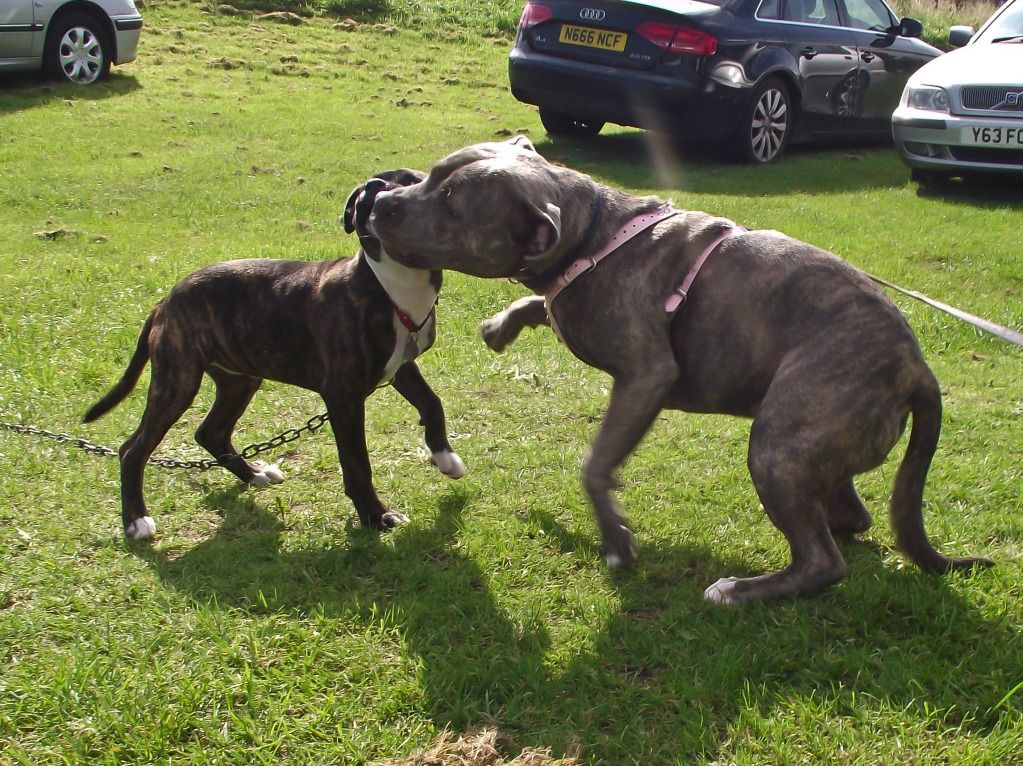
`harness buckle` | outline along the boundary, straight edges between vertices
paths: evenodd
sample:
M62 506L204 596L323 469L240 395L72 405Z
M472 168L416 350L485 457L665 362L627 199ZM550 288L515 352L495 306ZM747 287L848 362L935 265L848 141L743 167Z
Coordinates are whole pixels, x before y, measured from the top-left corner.
M665 303L665 310L669 315L673 315L679 311L685 304L688 297L687 293L682 287L678 287L670 294Z

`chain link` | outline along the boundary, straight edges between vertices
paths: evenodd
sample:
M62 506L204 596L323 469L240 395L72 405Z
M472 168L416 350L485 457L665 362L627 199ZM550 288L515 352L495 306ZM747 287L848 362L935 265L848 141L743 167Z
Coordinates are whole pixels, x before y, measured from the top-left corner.
M88 453L109 457L117 457L119 452L108 447L94 444L83 438L35 427L0 421L0 429L19 434L37 436L64 444L69 444ZM314 433L330 420L327 412L308 418L306 424L298 428L290 428L265 441L251 444L242 449L239 454L244 458L248 459L296 440L306 433ZM155 466L171 469L189 469L203 472L222 465L221 461L231 456L224 455L219 459L186 460L171 458L150 457L148 463Z

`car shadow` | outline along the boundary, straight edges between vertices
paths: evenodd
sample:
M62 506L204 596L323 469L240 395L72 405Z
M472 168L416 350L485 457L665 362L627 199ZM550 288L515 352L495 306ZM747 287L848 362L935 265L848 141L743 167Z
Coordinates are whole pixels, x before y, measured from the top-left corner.
M722 559L704 547L676 540L641 540L639 564L629 571L609 575L600 566L595 535L571 530L549 514L526 511L529 522L545 532L533 538L546 556L579 561L580 577L602 576L617 605L606 614L576 598L570 582L551 582L551 591L578 612L572 619L551 616L546 609L507 608L508 594L491 590L491 575L460 541L472 512L472 491L455 486L440 497L437 506L387 540L349 524L339 544L297 549L285 543L285 522L239 491L211 492L206 501L224 515L214 536L182 552L134 548L163 582L187 595L199 607L281 615L299 622L315 614L378 627L383 615L395 625L415 669L419 708L440 730L495 725L519 747L552 747L557 754L579 750L587 760L604 763L688 763L720 755L731 761L732 731L740 717L799 717L798 702L815 699L838 717L897 711L939 731L953 725L982 736L999 721L999 700L1019 681L1020 627L997 615L984 614L957 594L954 579L924 575L914 568L892 572L876 549L861 543L842 543L852 575L845 583L811 599L725 610L702 601L702 589L719 576L751 574L746 562ZM793 737L801 731L801 721L792 720Z
M1016 210L1023 210L1023 186L1019 175L975 174L935 184L918 184L917 189L917 196L922 199L934 199L976 207L991 209L999 209L1010 208Z
M670 135L634 129L585 139L544 137L533 144L548 159L597 176L613 184L631 188L737 196L774 196L798 193L835 193L898 186L906 183L909 171L893 160L894 150L889 142L881 139L792 145L779 162L764 166L746 165L725 160L713 146L686 142Z
M48 78L40 72L0 73L0 114L25 110L41 106L56 100L87 101L99 101L129 93L142 87L134 76L121 72L112 72L103 80L88 86L80 86L69 83L61 83Z

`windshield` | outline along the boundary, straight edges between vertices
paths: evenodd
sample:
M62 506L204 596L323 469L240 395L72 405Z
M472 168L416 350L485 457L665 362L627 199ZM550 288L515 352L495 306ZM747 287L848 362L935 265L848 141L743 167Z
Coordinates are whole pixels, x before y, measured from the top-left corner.
M1023 0L1011 0L1007 7L985 28L978 34L976 42L981 43L997 43L1002 42L1013 43L1023 43Z

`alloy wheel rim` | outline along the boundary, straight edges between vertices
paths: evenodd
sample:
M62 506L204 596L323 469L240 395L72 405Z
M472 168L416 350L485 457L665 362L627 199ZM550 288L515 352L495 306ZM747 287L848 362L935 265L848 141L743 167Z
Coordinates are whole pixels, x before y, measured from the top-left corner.
M764 92L758 100L754 110L751 131L751 148L756 159L761 162L768 162L774 159L780 152L788 128L788 110L785 96L780 90L773 88Z
M99 41L92 31L84 27L72 27L62 37L59 49L59 59L61 68L68 80L78 84L90 84L98 78L103 64L103 52Z

